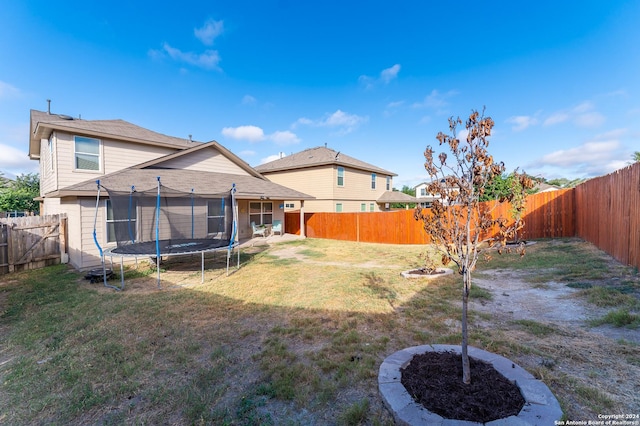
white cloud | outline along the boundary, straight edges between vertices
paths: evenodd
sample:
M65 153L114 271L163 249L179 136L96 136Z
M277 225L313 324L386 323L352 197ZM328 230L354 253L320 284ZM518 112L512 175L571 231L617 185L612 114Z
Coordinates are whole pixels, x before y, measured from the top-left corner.
M4 144L0 144L0 152L2 152L2 156L0 156L0 171L3 172L5 177L13 178L18 175L26 173L39 173L39 167L38 162L29 159L27 151L19 149L9 145ZM23 134L28 134L28 130L25 130Z
M0 99L8 99L15 98L20 96L20 90L13 86L5 82L1 81L0 82Z
M211 70L220 70L219 64L220 58L217 50L207 50L202 53L184 52L179 49L173 47L167 43L163 43L163 51L156 51L154 50L150 51L150 56L157 58L163 57L165 53L172 59L181 62L198 67Z
M251 143L255 143L267 140L274 142L277 145L283 146L296 144L301 141L296 134L288 130L282 131L276 131L268 135L265 135L264 130L258 126L250 125L244 125L246 126L230 127L226 127L222 129L223 136L233 139L247 141Z
M257 101L257 99L256 98L252 96L247 94L242 99L242 104L245 105L255 105Z
M361 75L358 79L360 83L364 85L366 89L370 89L379 84L389 84L392 80L396 79L401 69L401 64L395 64L388 68L382 70L377 78L365 75Z
M389 108L396 108L401 106L406 102L402 101L394 101L396 102L392 102L388 103L386 107Z
M559 166L571 166L580 163L599 161L603 159L609 160L612 153L620 147L620 142L616 140L607 140L609 141L588 142L580 146L564 150L559 150L543 156L541 160L544 163Z
M226 127L222 129L222 134L227 137L238 140L245 140L253 143L255 142L259 142L265 139L264 131L259 127L251 125L245 125L247 126L231 127Z
M449 99L454 96L458 94L458 92L454 90L451 90L445 93L441 93L437 90L434 89L430 94L426 96L422 102L415 102L412 106L415 108L429 108L438 110L439 113L442 113L445 107L449 106Z
M569 114L568 114L564 112L557 112L546 118L543 124L544 126L548 126L558 124L567 121L569 118Z
M538 122L537 118L530 116L513 116L506 120L509 123L513 124L512 129L514 131L521 131L529 127L537 124Z
M349 114L339 109L335 112L324 117L326 118L313 120L305 117L298 119L293 125L294 129L299 124L307 125L315 127L323 127L340 128L340 134L346 134L351 132L364 123L368 121L368 116L359 116L355 114Z
M269 139L278 145L285 146L299 143L300 141L296 134L290 131L286 130L287 131L276 131L269 135Z
M260 160L260 164L263 164L280 159L281 158L282 158L281 154L275 154L267 157L263 158Z
M589 101L585 101L573 108L572 111L577 114L581 114L590 111L594 109L594 105L593 102Z
M212 19L208 19L205 23L202 28L198 28L194 29L194 33L195 37L199 39L202 43L208 46L213 45L214 41L218 36L222 34L224 30L224 26L223 21L216 21Z
M383 83L387 84L391 81L395 79L400 71L401 67L401 65L400 64L396 64L391 67L383 70L380 74L380 79Z
M593 112L589 112L577 115L573 120L576 125L580 127L589 127L587 128L597 127L601 126L605 121L605 117L601 114L595 111Z

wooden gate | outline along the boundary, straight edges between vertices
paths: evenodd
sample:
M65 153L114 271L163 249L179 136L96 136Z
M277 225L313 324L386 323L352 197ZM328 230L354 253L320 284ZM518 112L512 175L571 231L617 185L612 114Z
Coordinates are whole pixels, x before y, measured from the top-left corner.
M0 220L0 274L4 274L24 270L40 268L66 261L66 238L67 220L66 215L50 215L48 216L33 216L17 218L9 218Z

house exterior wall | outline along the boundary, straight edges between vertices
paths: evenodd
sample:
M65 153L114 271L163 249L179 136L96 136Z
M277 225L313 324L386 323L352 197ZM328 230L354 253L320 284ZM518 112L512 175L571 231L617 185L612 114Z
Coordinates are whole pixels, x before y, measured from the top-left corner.
M259 202L259 200L238 200L238 239L242 240L251 238L252 234L251 220L249 214L249 203L254 202ZM273 211L272 216L273 220L280 220L283 224L283 230L284 228L284 221L285 217L283 208L284 204L284 200L268 200L273 203ZM306 209L306 201L305 203L305 211Z
M312 195L316 199L305 201L305 212L335 212L337 203L342 204L342 212L360 212L362 203L366 203L366 212L370 211L370 203L374 206L374 211L383 211L376 201L386 190L386 181L387 175L376 174L376 189L371 189L372 176L371 172L340 166L344 168L344 180L343 186L338 186L338 165L327 165L316 167L286 171L263 173L272 182ZM285 211L300 210L300 201L285 201L286 206ZM390 191L392 187L392 178L390 184Z
M193 170L200 171L215 171L221 173L229 174L246 175L247 172L224 156L217 149L209 148L192 153L189 155L162 162L162 166L173 169Z
M100 154L100 170L96 171L80 170L75 170L74 134L59 132L54 132L53 142L55 146L54 158L55 160L53 176L42 172L40 176L45 176L44 184L41 188L41 195L62 188L94 178L99 179L102 175L110 173L175 152L175 149L118 141L110 139L101 139ZM44 138L41 142L41 153L48 152L47 145L48 141ZM41 172L47 167L41 155L40 164Z

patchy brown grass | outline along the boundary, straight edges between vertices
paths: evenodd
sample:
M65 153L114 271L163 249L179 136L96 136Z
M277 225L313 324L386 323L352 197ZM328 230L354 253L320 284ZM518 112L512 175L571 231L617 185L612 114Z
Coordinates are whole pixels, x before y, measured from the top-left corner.
M200 281L200 259L172 259L163 264L162 290L156 288L155 275L143 269L128 272L125 291L119 292L83 280L80 275L59 266L0 279L0 424L120 424L124 423L219 424L392 424L376 388L378 367L386 356L404 347L429 343L460 343L459 278L455 275L432 281L403 279L399 272L417 267L423 248L306 239L297 242L243 249L241 269L226 277L223 257L207 257L204 285ZM640 377L640 347L631 341L593 332L586 321L548 322L543 318L514 320L507 308L485 311L478 309L471 312L471 344L509 357L549 384L570 419L596 419L597 413L637 412ZM537 271L543 271L558 282L605 286L596 264L615 265L606 279L614 287L624 280L625 296L597 295L597 300L624 300L629 309L637 309L627 295L636 296L637 276L579 240L539 242L524 259L529 265L504 257L480 268L504 268L532 278L531 286L538 285ZM477 299L487 306L495 303L489 290L477 288ZM558 245L572 255L548 256ZM574 300L586 304L589 294L579 293Z

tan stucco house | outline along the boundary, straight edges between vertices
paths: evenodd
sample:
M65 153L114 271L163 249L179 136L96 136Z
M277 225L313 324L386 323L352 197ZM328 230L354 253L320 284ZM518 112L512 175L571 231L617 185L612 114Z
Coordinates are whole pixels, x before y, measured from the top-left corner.
M304 150L255 167L256 170L273 182L316 197L303 203L306 212L374 212L388 210L391 203L398 202L416 202L407 199L404 194L392 190L392 178L398 175L324 146ZM286 200L285 211L299 210L302 204L296 200Z
M177 190L205 193L220 193L230 190L235 183L238 206L238 239L249 238L253 235L250 223L269 224L276 220L284 221L284 200L293 200L302 205L304 200L312 200L312 196L278 184L267 179L230 151L215 141L205 143L163 135L122 120L87 120L32 110L30 123L29 156L40 164L40 211L42 215L65 213L68 218L68 245L69 261L76 269L87 269L101 265L99 252L93 240L93 227L95 218L97 239L102 246L107 247L114 244L108 230L107 219L108 202L106 196L97 201L97 180L108 187L125 191L133 185L141 189L152 189L157 183L157 177L161 177L164 185Z

